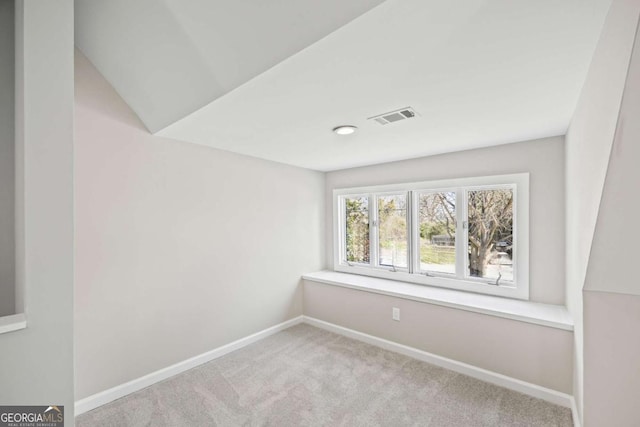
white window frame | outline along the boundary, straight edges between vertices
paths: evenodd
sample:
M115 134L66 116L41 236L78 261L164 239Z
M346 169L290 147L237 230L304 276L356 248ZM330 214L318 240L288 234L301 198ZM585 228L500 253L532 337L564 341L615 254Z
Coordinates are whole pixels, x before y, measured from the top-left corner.
M430 181L338 189L333 189L333 208L334 270L336 271L453 289L525 300L529 300L529 173ZM456 192L458 201L467 200L467 191L510 187L514 193L513 212L514 218L513 241L514 250L513 263L514 282L501 281L497 286L489 278L468 277L468 261L465 224L467 203L456 204L456 242L464 242L456 245L456 276L445 273L429 272L428 276L421 271L413 271L419 264L419 246L418 195L425 192ZM387 194L400 194L407 193L408 261L408 268L396 268L378 265L377 245L378 235L377 222L377 196ZM344 216L345 198L369 196L369 206L370 264L347 262L343 259L346 252L345 243L346 226Z

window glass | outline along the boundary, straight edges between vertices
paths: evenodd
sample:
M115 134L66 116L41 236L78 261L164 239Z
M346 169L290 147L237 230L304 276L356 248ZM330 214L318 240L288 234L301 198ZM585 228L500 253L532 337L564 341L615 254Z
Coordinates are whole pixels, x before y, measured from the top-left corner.
M421 193L418 198L419 232L419 242L420 270L428 272L455 274L456 270L456 254L455 247L456 225L456 192L436 192L434 193Z
M408 240L407 219L407 210L406 195L385 195L377 197L378 211L378 251L379 265L405 268L408 266L407 245Z
M501 189L467 191L468 205L468 272L468 276L485 278L502 281L513 281L513 190L509 188Z
M364 196L359 196L355 197L345 197L345 222L346 228L345 232L346 240L346 260L349 262L366 263L370 263L369 224L369 208L368 197Z

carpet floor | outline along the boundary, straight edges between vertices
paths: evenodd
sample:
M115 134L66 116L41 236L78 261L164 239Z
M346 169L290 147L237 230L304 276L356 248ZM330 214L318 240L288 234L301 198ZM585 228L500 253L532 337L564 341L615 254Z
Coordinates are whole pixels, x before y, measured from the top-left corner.
M246 347L77 417L77 427L128 426L385 426L573 426L570 410L395 353L304 324L300 324Z

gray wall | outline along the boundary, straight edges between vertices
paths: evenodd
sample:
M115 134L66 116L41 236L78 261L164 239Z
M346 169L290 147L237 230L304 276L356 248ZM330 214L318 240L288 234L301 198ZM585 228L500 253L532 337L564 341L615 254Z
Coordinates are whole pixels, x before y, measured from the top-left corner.
M443 307L320 284L305 282L305 314L323 320L536 384L567 393L572 393L572 332L565 331ZM544 139L333 172L326 173L326 256L331 268L333 243L332 222L332 190L336 188L454 178L530 172L530 300L553 304L564 304L564 246L564 137ZM402 322L393 322L390 318L391 307L401 307Z
M565 301L564 274L565 261L564 220L564 137L555 137L545 139L441 155L326 173L327 261L332 264L333 237L332 228L332 190L338 188L442 179L530 172L530 210L529 227L532 231L529 238L530 246L530 300L538 302L563 305Z
M640 407L637 400L640 393L640 284L634 267L638 261L638 245L640 234L637 222L640 217L640 201L637 196L640 185L640 169L638 165L640 154L640 35L636 32L636 39L622 100L616 131L612 146L589 259L584 288L584 425L588 427L605 425L620 426L640 425Z
M584 335L583 330L583 290L595 227L617 122L640 9L640 3L636 0L614 0L606 20L566 138L566 231L567 253L566 273L567 305L574 319L575 327L575 381L574 388L578 411L582 413Z
M15 213L14 148L14 123L15 119L14 110L14 94L15 90L14 75L15 65L14 42L14 0L0 0L0 7L0 316L15 314L15 276L14 272L15 258L15 247L14 240L15 230L14 217Z
M18 156L16 192L17 196L18 224L17 242L20 249L16 258L18 286L23 287L27 328L0 335L0 404L27 405L64 404L68 424L73 425L73 216L73 0L42 1L20 0L15 4L18 10L17 32L18 46L24 46L17 53L17 115L16 140Z
M76 52L76 277L75 332L77 389L76 398L80 399L216 348L302 314L301 275L324 267L324 175L320 173L151 135L128 106L82 54Z
M563 330L404 299L307 281L305 281L304 303L305 315L475 366L555 390L572 394L572 353L573 337L570 331ZM392 307L400 308L401 318L400 322L391 320Z

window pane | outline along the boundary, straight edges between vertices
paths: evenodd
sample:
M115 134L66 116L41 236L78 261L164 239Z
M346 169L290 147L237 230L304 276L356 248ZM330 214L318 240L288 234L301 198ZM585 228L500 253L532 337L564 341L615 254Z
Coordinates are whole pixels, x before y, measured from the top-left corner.
M500 278L500 281L513 281L513 190L509 189L496 189L494 190L477 190L468 192L468 232L469 254L469 276L488 278L494 280Z
M389 195L387 196L378 196L377 200L378 204L378 220L379 226L378 230L379 248L379 265L400 267L406 268L408 264L407 249L407 218L406 195Z
M346 260L350 262L366 263L370 263L369 228L369 214L368 199L365 195L361 197L346 197L345 200L346 248Z
M456 219L456 192L440 192L438 193L424 193L419 195L419 206L420 260L420 271L455 274L456 270L455 260L456 256L455 249Z

